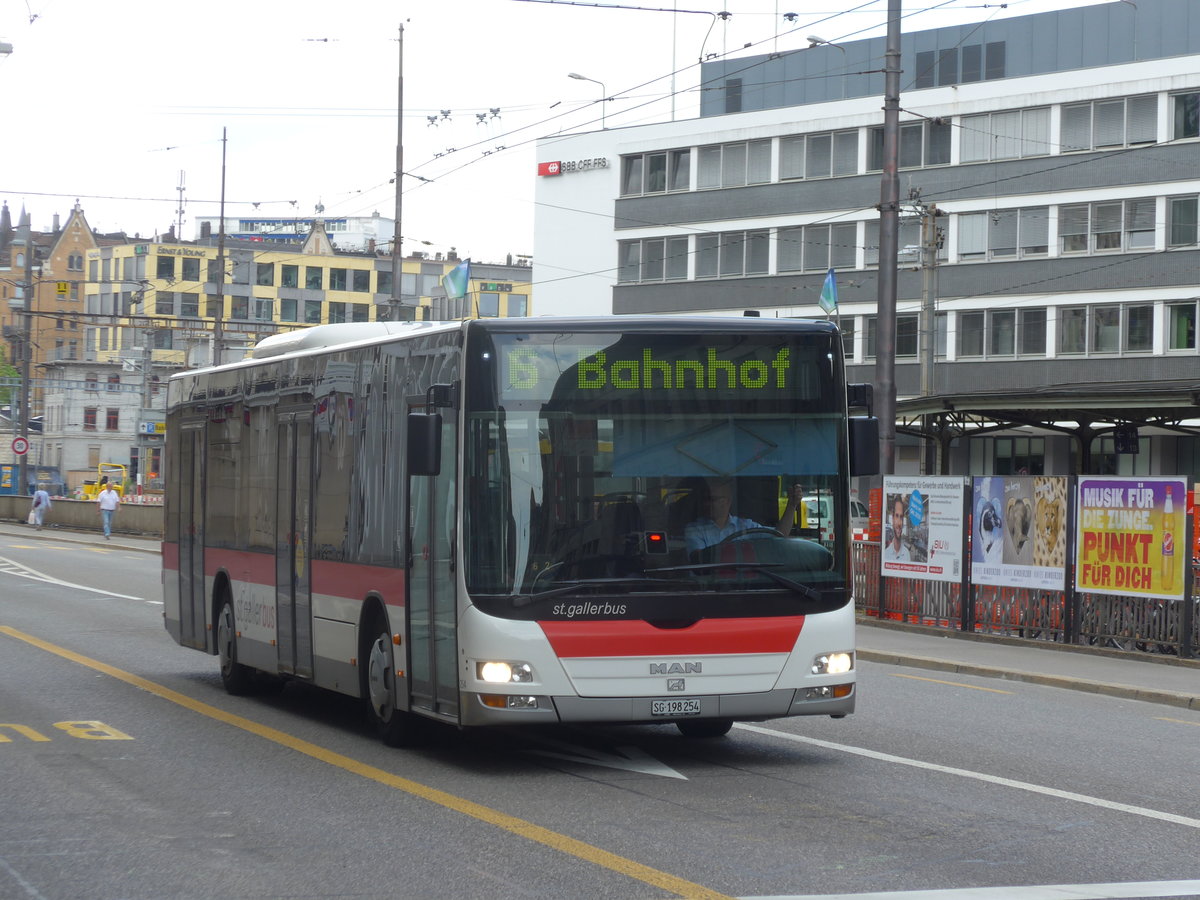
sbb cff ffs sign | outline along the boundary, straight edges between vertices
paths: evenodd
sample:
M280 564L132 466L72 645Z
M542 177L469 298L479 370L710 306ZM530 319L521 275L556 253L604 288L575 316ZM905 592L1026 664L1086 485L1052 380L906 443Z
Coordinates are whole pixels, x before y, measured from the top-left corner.
M538 176L554 176L573 172L607 168L609 161L606 157L576 160L544 162L538 164Z

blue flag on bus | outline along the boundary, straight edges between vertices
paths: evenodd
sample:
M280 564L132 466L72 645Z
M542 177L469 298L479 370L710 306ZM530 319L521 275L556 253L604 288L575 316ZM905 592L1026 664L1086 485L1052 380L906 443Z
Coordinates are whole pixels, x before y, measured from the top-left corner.
M461 262L442 277L441 282L446 294L449 299L458 299L467 295L470 276L470 258Z
M819 302L820 307L825 313L830 314L836 311L838 303L837 298L837 288L834 270L831 266L828 271L820 293Z

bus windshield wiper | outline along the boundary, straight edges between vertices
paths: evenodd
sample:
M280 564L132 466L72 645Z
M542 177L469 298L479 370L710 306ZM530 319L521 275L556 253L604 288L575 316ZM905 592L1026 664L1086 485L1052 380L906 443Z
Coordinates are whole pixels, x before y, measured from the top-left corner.
M559 586L536 592L513 595L511 599L514 606L525 606L540 600L571 593L588 588L611 586L631 586L635 585L656 586L667 584L674 585L678 583L675 579L657 578L646 576L626 576L622 577L579 579L559 583Z
M708 572L725 569L747 569L760 573L776 583L795 591L810 600L821 600L821 594L813 588L805 584L772 571L773 568L780 567L780 563L735 562L721 562L717 563L700 563L655 569L656 572Z

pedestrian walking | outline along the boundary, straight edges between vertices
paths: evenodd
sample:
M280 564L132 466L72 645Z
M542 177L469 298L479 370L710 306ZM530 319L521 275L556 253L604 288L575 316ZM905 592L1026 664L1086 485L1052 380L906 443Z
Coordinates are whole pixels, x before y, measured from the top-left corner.
M114 514L120 503L120 494L109 484L105 484L104 489L98 496L98 505L106 540L111 540L111 527Z
M41 530L43 525L46 513L52 505L50 496L46 490L39 487L33 495L30 524L34 524L37 530Z

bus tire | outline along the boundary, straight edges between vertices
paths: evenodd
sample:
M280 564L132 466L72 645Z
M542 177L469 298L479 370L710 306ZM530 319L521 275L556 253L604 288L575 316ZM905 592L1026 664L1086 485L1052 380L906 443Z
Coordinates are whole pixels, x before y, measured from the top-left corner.
M255 671L237 661L236 626L232 601L227 591L222 594L217 620L216 640L220 666L220 674L223 686L230 695L244 695L252 692L255 682Z
M712 738L725 736L731 730L733 723L732 719L722 718L715 719L693 719L676 721L676 726L683 736L689 738Z
M387 746L396 747L407 746L415 743L417 735L417 724L411 714L396 708L397 688L392 639L380 617L376 616L371 621L367 632L370 643L362 657L366 661L362 673L362 692L369 721L373 729Z

